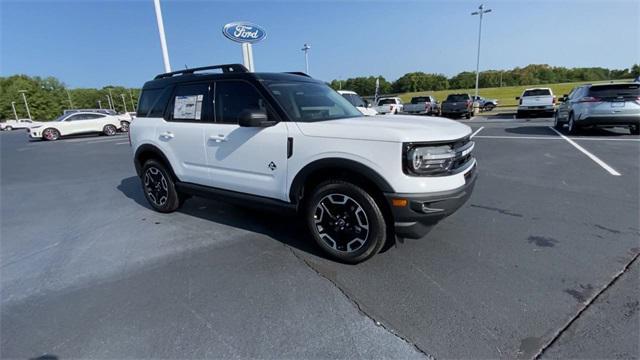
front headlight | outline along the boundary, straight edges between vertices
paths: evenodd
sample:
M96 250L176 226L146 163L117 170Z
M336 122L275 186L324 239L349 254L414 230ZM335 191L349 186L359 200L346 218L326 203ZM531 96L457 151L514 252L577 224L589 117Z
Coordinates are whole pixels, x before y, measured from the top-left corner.
M475 144L471 141L466 141L463 145L457 144L433 145L408 145L405 155L405 173L410 175L425 176L431 176L446 175L452 173L467 162L471 156L470 154Z

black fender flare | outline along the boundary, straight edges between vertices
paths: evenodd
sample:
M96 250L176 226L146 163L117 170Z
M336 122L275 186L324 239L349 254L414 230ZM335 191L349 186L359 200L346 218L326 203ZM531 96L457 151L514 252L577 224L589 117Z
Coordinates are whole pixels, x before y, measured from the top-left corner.
M292 203L296 204L299 199L305 183L309 176L323 169L332 169L345 170L352 173L356 173L361 175L376 186L382 192L394 192L392 186L377 172L366 165L356 161L342 158L324 158L312 162L303 167L295 176L291 184L289 191L289 198Z
M159 158L167 167L174 179L178 179L171 166L171 164L165 154L157 147L153 145L149 144L143 144L136 149L134 157L134 165L138 176L142 175L141 174L143 163L141 162L142 154L148 153L152 153L154 158Z

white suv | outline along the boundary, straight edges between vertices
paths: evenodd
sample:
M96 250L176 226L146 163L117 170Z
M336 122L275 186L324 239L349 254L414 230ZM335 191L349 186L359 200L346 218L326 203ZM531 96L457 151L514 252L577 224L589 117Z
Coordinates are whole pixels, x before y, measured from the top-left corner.
M173 212L190 195L211 196L250 205L282 208L299 212L319 246L335 259L351 263L360 262L376 254L394 234L401 237L418 238L424 236L430 226L452 213L468 199L474 186L476 161L471 153L474 147L469 126L442 118L420 119L410 116L365 117L344 98L325 84L303 74L289 73L250 73L241 65L220 65L159 75L143 87L136 119L131 125L130 134L136 170L141 179L144 195L153 209L162 212ZM223 70L221 74L210 73L215 69Z

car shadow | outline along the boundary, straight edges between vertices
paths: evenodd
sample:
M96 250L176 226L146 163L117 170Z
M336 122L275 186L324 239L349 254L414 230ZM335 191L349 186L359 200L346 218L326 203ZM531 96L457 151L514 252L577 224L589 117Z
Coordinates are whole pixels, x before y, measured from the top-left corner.
M541 136L546 136L550 135L557 136L557 134L547 126L519 126L521 127L506 128L504 129L506 133L522 135Z
M606 137L613 137L626 136L630 135L629 129L619 127L609 128L593 127L591 128L585 128L579 129L577 133L570 136L574 137L578 137L582 136L587 137L593 136ZM562 128L564 129L558 130L564 135L569 136L567 126Z
M327 258L307 233L303 224L296 214L267 210L248 208L225 202L201 197L191 197L176 211L184 214L220 224L238 228L267 236L293 248L323 258ZM116 188L128 198L144 208L151 209L144 196L139 178L134 176L120 180L122 181Z

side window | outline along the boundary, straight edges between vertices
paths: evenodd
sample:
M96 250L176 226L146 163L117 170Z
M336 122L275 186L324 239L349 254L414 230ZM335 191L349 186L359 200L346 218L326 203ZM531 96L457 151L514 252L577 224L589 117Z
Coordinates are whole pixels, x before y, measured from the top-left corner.
M65 121L77 121L86 119L84 114L75 114L77 115L73 115L67 118Z
M84 118L85 119L96 119L105 117L105 115L99 114L86 114Z
M215 119L217 123L237 124L239 116L244 110L262 110L267 111L267 109L265 101L255 88L250 83L242 81L217 81L215 88Z
M155 103L151 104L151 108L146 117L164 117L165 112L167 108L167 103L169 102L173 89L172 87L166 87L155 99Z
M169 121L206 121L207 119L205 107L209 93L209 83L199 83L197 84L193 84L177 86L171 100Z
M161 92L161 89L146 89L148 90L143 90L142 94L141 94L137 110L137 117L146 117L149 111L158 98Z

